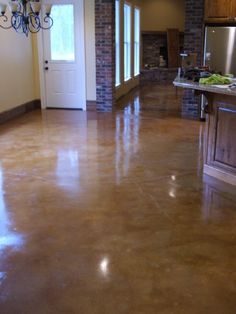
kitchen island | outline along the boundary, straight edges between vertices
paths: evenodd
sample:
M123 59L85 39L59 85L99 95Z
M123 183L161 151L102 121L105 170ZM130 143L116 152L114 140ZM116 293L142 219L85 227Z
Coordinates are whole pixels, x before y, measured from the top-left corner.
M207 100L207 104L205 107L205 111L207 114L207 122L205 138L204 161L204 173L218 179L236 186L236 90L233 90L226 87L205 85L183 79L176 78L172 84L177 87L193 89L197 95L204 95Z

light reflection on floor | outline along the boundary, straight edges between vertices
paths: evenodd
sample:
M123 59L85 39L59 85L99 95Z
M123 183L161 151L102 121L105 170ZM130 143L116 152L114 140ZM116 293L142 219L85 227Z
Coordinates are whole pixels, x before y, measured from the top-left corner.
M0 163L0 255L4 249L8 247L11 247L12 249L16 249L23 245L24 241L23 236L15 232L12 232L11 229L12 228L11 223L7 209L4 199L4 180L3 171Z
M139 148L139 141L140 119L140 99L138 95L128 106L124 108L124 114L117 114L116 121L116 151L115 155L116 173L116 179L118 185L122 177L124 177L128 175L129 170L132 159L138 152Z
M56 172L58 180L57 181L59 186L60 186L66 189L70 189L72 184L73 185L74 185L76 180L76 184L78 185L78 190L79 188L80 177L79 168L80 167L79 160L79 152L75 150L69 149L70 150L60 149L57 153L57 157Z

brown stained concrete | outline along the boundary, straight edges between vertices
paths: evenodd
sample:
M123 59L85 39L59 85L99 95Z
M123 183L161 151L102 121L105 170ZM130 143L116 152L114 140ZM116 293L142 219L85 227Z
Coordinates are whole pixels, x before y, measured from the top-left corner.
M7 314L158 314L236 314L236 189L230 186L202 176L202 161L204 124L198 121L182 120L178 112L181 98L176 98L174 88L166 86L148 86L123 99L119 104L116 112L107 114L88 113L76 111L53 110L32 112L0 127L0 314Z

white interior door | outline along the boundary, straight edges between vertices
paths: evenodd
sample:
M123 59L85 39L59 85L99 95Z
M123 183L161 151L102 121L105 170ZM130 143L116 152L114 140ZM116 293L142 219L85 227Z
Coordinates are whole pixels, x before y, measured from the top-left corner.
M44 2L53 4L51 13L54 23L51 29L49 30L42 31L43 45L43 72L45 91L45 107L50 108L70 108L86 110L85 69L84 18L84 0L49 0Z

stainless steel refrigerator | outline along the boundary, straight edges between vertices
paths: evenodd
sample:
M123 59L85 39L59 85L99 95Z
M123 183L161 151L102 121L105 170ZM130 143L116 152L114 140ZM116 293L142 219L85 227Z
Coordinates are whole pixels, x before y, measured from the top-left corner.
M236 26L207 26L205 29L204 55L204 65L209 66L209 69L218 73L225 74L231 74L236 78ZM201 119L205 119L204 109L206 100L202 95L201 114Z
M208 65L210 69L217 72L221 72L221 74L233 74L236 78L236 27L232 26L226 27L219 26L213 27L208 26L205 30L205 34L204 57L204 65Z

